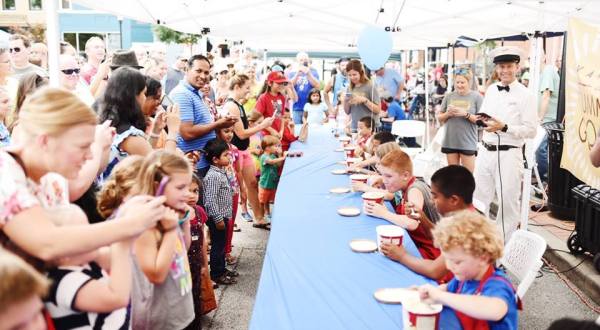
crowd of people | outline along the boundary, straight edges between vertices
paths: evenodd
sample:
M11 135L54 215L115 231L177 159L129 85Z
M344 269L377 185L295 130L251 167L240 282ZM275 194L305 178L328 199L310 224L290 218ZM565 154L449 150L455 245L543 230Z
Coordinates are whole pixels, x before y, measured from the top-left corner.
M370 184L354 184L355 191L382 190L395 207L394 213L380 204L368 203L366 213L405 228L417 246L421 256L412 256L400 246L382 245L384 255L448 286L419 288L423 298L454 308L462 324L517 328L517 302L514 289L504 273L494 267L511 232L517 229L519 216L521 145L534 134L538 121L530 93L516 79L520 57L513 48L500 48L493 56L499 80L482 96L470 88L473 77L469 72L456 72L453 91L448 94L441 83L439 121L447 126L442 151L447 154L449 166L435 172L430 185L413 175L412 161L390 132L392 121L410 118L411 111L401 105L406 78L386 67L369 74L359 59L340 58L330 81L323 82L305 52L298 53L295 64L276 62L265 70L244 57L232 62L199 54L189 57L179 56L169 67L164 48L122 50L107 55L103 39L91 37L85 45L85 64L71 45L62 42L60 60L60 88L49 87L45 55L23 35L11 35L9 47L0 49L0 223L0 306L0 323L11 329L97 329L200 329L201 316L217 308L214 288L236 284L239 274L232 268L238 261L232 253L237 214L258 230L269 230L279 178L291 144L306 139L311 127L331 122L341 134L355 135L356 154L364 159L349 170L373 174ZM500 231L474 209L474 198L485 204L481 211L487 215L496 189L502 202L497 219L503 219ZM476 125L485 126L481 146Z

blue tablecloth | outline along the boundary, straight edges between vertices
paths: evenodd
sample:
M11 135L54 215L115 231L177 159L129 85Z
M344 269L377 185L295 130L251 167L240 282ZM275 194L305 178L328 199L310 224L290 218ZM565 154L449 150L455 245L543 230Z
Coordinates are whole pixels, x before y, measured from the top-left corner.
M331 170L345 167L336 163L344 159L343 153L333 151L340 146L328 127L311 127L308 141L304 143L294 143L292 150L304 151L303 158L287 158L278 188L273 214L273 222L262 271L250 326L252 330L283 329L402 329L402 309L400 305L387 305L377 302L372 295L379 288L406 287L432 282L378 253L354 253L349 246L351 239L362 238L376 240L375 227L389 222L362 214L357 217L344 217L337 214L339 206L355 206L363 209L360 193L337 195L328 192L333 187L349 187L349 177L345 175L332 175ZM413 255L419 255L410 237L405 236L404 245Z

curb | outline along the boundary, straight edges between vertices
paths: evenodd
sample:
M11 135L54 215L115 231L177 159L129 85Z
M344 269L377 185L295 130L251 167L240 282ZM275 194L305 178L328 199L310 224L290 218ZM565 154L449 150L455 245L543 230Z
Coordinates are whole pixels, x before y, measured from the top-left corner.
M584 293L596 304L600 306L600 275L593 266L591 257L585 256L575 256L569 253L562 252L557 250L569 251L566 242L562 241L555 236L540 227L528 226L528 230L542 236L546 241L548 246L544 254L544 258L557 267L561 271L576 267L576 268L570 271L563 273L576 287Z

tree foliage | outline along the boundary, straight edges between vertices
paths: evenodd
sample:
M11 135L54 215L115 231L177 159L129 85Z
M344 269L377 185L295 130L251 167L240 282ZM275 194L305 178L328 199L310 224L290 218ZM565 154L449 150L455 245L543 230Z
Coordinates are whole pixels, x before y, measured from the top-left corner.
M154 30L156 36L161 42L166 43L185 44L189 45L198 43L202 36L198 34L193 34L180 32L161 25L155 25Z

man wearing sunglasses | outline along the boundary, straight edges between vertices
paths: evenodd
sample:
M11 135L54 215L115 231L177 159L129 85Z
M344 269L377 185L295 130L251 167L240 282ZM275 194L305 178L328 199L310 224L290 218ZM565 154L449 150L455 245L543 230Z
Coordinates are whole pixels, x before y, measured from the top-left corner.
M91 106L94 100L90 91L86 84L82 83L80 79L80 69L77 60L71 55L64 54L59 56L59 70L60 68L59 78L60 86L76 94L82 101Z
M13 77L18 80L26 73L34 72L41 76L48 76L47 72L44 69L29 62L30 50L31 43L27 37L19 34L13 34L9 39L9 50L11 59L12 73Z

